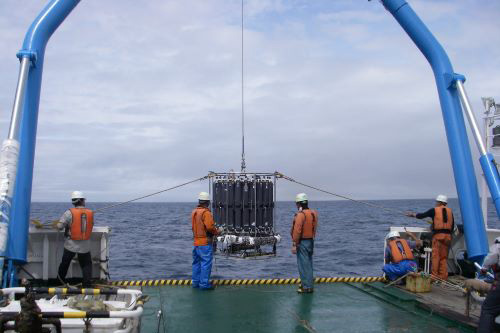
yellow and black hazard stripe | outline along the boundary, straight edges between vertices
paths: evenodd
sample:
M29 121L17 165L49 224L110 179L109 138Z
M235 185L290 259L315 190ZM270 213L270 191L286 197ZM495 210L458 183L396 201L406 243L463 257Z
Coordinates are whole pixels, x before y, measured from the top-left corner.
M277 278L273 279L233 279L213 280L211 281L213 285L266 285L289 284L298 284L302 281L298 278ZM130 286L191 286L191 280L181 279L182 280L172 279L160 279L158 280L146 280L124 281L115 281L111 282L112 285L121 287ZM314 279L314 283L340 283L344 282L365 283L384 281L384 277L318 277Z

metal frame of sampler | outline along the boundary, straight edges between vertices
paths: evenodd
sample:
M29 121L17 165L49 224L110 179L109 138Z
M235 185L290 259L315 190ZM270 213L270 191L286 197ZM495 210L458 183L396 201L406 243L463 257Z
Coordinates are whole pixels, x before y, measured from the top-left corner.
M252 257L276 254L276 246L281 237L275 231L275 226L276 174L272 173L231 172L227 173L212 173L210 180L210 191L212 199L211 205L216 225L224 228L224 233L216 238L216 244L218 252L231 256L244 257ZM269 251L265 249L269 246L273 248Z

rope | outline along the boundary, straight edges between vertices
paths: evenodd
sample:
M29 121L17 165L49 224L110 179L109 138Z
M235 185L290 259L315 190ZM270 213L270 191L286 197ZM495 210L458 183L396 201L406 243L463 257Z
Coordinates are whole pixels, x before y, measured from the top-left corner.
M149 197L178 188L184 186L188 185L195 182L204 180L212 176L211 175L211 174L195 179L175 186L159 191L137 198L123 202L103 207L95 210L94 212L97 212L112 208L119 206L139 200Z
M300 182L280 173L276 172L276 177L281 178L300 185L331 195L347 200L362 204L387 211L400 214L407 216L405 211L394 209L371 203L364 201L358 200L342 195L331 192Z

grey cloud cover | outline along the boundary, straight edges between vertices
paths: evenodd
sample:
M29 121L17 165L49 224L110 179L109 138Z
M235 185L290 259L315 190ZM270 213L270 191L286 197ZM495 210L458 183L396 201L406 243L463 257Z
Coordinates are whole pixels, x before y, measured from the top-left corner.
M51 39L47 48L41 97L33 191L34 201L66 201L71 191L77 189L87 192L90 201L122 201L165 188L206 174L208 170L225 171L240 168L240 73L241 41L239 1L107 1L85 0L80 3ZM291 1L251 0L245 2L245 91L247 162L249 170L262 171L278 170L293 177L338 193L362 199L433 197L437 193L456 195L442 119L432 73L424 58L391 16L376 1ZM492 96L500 100L500 4L496 1L444 1L409 1L448 52L456 71L466 75L468 92L479 118L482 112L481 96ZM46 1L1 0L0 5L0 111L0 135L6 136L18 70L16 52L20 49L25 32ZM155 197L151 201L190 201L207 184L199 184ZM286 200L303 189L281 182L279 188L279 199ZM331 199L323 194L310 193L311 199Z

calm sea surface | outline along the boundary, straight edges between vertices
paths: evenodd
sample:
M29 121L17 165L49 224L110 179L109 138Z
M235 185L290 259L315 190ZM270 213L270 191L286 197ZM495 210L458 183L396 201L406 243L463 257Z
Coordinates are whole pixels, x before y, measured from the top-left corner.
M95 214L95 225L111 227L111 239L110 272L112 280L134 279L190 278L192 242L190 215L195 203L132 203ZM314 265L315 276L366 275L380 275L383 256L383 240L390 226L427 226L424 222L386 211L347 201L310 202L311 207L319 212L319 228L315 244ZM290 253L291 241L289 231L295 208L294 202L278 202L276 230L284 237L278 247L277 257L262 259L237 259L218 256L212 271L212 278L273 278L298 276L295 256ZM45 221L57 219L70 205L66 203L32 203L31 217ZM385 200L369 202L389 208L422 212L433 206L434 200ZM493 206L489 205L489 228L500 228L500 224ZM461 223L457 199L451 199L449 205L454 211L456 222ZM109 203L88 203L88 208L95 209L109 205Z

